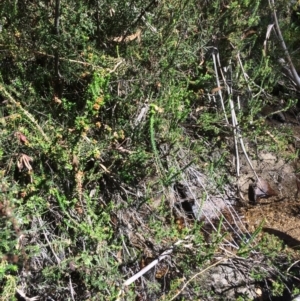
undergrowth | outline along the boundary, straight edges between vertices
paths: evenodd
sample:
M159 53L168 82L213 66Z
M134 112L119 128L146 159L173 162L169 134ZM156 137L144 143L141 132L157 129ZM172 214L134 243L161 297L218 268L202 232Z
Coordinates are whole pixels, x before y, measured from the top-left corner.
M274 151L281 151L292 135L280 129L274 133L279 142L272 146L272 136L265 134L269 129L260 114L266 104L282 104L280 110L285 111L296 107L295 95L271 96L280 76L277 60L280 54L276 40L271 40L267 55L263 52L266 28L270 19L266 3L234 2L174 1L169 2L117 1L62 3L35 3L3 1L0 5L0 176L1 180L0 211L0 300L17 300L21 297L30 300L94 300L193 300L217 296L213 291L203 290L202 271L213 269L221 256L223 261L241 257L250 261L257 255L269 257L272 268L265 274L251 272L249 263L247 270L258 282L271 276L278 258L272 255L274 248L256 240L261 228L249 234L234 206L236 172L230 164L233 152L234 127L230 120L233 102L241 137L251 143L254 139ZM128 285L124 282L165 253L170 252L149 271ZM285 287L278 277L273 283L273 294L281 295ZM217 205L226 203L226 214ZM271 253L264 255L266 247ZM284 8L283 0L277 3Z

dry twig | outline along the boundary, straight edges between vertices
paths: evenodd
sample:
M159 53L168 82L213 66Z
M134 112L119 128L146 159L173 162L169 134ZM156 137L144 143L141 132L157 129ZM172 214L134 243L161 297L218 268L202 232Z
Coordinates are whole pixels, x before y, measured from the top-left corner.
M187 236L184 240L180 240L178 241L172 246L161 254L157 259L153 261L136 274L134 275L123 283L122 287L119 292L116 301L121 301L122 295L124 294L125 290L126 286L127 287L138 279L155 266L161 261L173 253L175 247L181 244L187 240L192 238L191 236Z
M219 79L217 63L216 55L214 53L212 54L214 65L215 73L216 77L217 87L221 87L221 85ZM220 97L221 104L225 119L227 124L229 124L229 123L226 112L223 98L222 93L222 89L220 89L219 88L218 93ZM218 60L219 62L219 57Z
M192 280L193 280L200 275L209 270L213 267L216 266L227 259L229 258L227 257L225 257L211 265L205 269L197 273L188 280L183 286L170 300L171 301L177 298L184 290Z
M300 89L300 78L295 68L288 50L283 37L279 24L276 11L275 4L274 0L269 0L269 5L272 11L275 24L276 31L278 35L280 42L289 66L288 73L289 78L293 81L298 89Z

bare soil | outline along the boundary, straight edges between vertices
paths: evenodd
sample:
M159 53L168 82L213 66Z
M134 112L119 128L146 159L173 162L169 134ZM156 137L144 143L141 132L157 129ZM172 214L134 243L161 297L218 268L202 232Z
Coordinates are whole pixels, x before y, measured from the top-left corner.
M263 221L263 232L275 235L285 242L288 247L295 249L300 249L300 192L298 195L297 178L297 170L300 165L299 159L291 160L286 160L296 153L300 139L300 126L294 122L281 124L273 120L269 121L271 127L288 127L292 129L294 143L287 146L281 153L276 154L264 150L260 151L255 151L256 160L252 160L253 167L259 177L267 181L277 195L265 199L261 199L255 204L251 204L248 194L249 185L253 182L254 177L253 172L245 160L242 165L240 182L241 193L244 200L244 205L241 211L244 217L245 222L249 232L253 232ZM272 136L274 143L278 143L276 137Z

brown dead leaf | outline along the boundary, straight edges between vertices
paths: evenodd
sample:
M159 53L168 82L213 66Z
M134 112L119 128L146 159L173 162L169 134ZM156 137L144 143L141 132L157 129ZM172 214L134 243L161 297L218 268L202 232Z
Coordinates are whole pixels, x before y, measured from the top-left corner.
M33 161L33 158L27 155L22 153L19 157L17 161L17 165L20 172L21 171L26 167L28 171L31 171L33 169L30 163L31 162Z
M28 141L25 135L24 135L20 132L15 132L15 137L17 137L18 141L22 143L23 144L28 144Z
M54 103L59 105L63 102L62 101L58 96L54 95L53 99Z
M225 87L219 86L221 87L216 87L211 90L211 94L214 94L223 89Z
M256 33L256 30L252 30L254 29L250 30L249 30L243 33L242 38L242 40L246 38L250 35L252 35Z
M75 154L73 154L72 159L72 165L74 168L76 172L78 169L79 163L79 159L77 155Z
M249 202L250 201L254 203L257 203L260 199L265 198L269 198L269 197L278 195L266 180L259 178L256 182L249 185L248 194L249 198Z
M125 37L126 36L122 36L116 37L112 39L113 41L118 43L123 42L127 43L136 39L137 39L138 43L140 43L141 39L141 29L139 29L136 31L137 32L133 34Z

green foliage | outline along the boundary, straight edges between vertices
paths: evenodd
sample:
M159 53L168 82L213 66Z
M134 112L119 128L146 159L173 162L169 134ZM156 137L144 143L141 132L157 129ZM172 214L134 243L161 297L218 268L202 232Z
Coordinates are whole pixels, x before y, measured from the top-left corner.
M284 291L286 288L283 282L282 281L278 282L279 281L273 281L272 284L272 294L275 296L282 296Z
M14 297L17 286L17 283L16 278L10 275L6 275L8 276L5 276L6 280L4 285L2 286L3 288L1 295L1 299L5 301L11 300L13 301L17 300L15 296ZM1 266L0 268L1 270Z
M28 276L28 295L53 294L52 299L71 297L66 292L72 279L79 300L83 300L86 292L98 300L114 300L124 279L139 270L141 256L147 253L153 243L152 257L187 235L192 235L192 250L188 252L183 248L173 254L178 266L171 271L170 290L174 292L181 286L183 277L192 274L195 263L199 267L213 258L225 235L222 231L222 221L209 247L199 247L205 244L200 225L186 222L183 228L179 227L173 210L178 205L170 195L176 181L180 181L190 167L201 169L212 183L204 194L223 189L230 176L225 166L231 153L226 141L232 134L225 125L218 94L210 92L216 88L212 52L218 53L222 67L231 66L233 95L226 95L224 86L225 110L230 117L229 97L241 96L244 106L237 116L244 136L263 136L265 128L257 117L265 101L265 94L271 91L279 76L277 59L281 53L275 41L270 39L268 52L263 55L263 45L266 27L270 21L267 1L177 1L102 1L60 2L59 17L55 12L55 1L14 1L4 0L0 4L0 150L1 206L9 200L10 209L18 227L14 226L9 214L0 210L0 255L0 286L4 299L13 300L18 286L23 283L18 273L25 268L25 263L16 264L4 260L8 254L27 254L28 260L36 269L33 276ZM283 31L292 49L297 49L298 20L294 20L290 29ZM158 282L146 281L148 293L158 300L163 294ZM249 257L251 245L260 231L260 226L251 240L241 246L238 254ZM137 299L141 289L137 283L130 288L127 298ZM282 24L288 28L290 14L279 17ZM278 1L278 8L288 7L284 1ZM26 238L18 250L20 235ZM195 293L202 291L194 282ZM156 195L161 193L161 201L154 200ZM282 145L288 135L282 134ZM273 289L280 293L281 287L277 286Z
M251 250L251 244L262 230L263 226L265 222L266 221L262 221L257 228L250 238L243 242L239 250L238 254L241 256L248 256L248 254Z
M109 81L109 75L103 75L97 72L96 71L93 75L92 81L91 82L88 86L87 93L87 111L91 113L93 117L94 116L97 115L99 110L105 105L105 101L109 100L109 95L107 92Z

